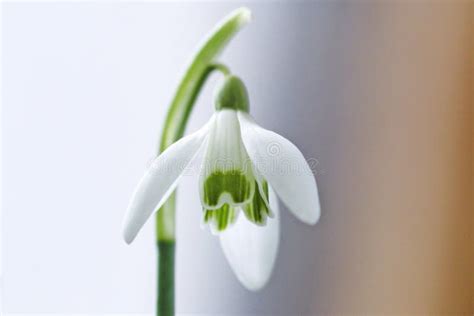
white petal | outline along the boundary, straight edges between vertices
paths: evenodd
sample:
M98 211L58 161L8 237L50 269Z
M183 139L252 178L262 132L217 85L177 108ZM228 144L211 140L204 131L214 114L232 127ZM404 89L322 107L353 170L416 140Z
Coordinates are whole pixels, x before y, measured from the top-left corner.
M261 289L268 281L271 275L275 261L277 253L279 241L279 216L278 203L274 191L269 187L269 192L270 206L273 212L275 218L268 218L265 226L259 226L247 220L243 214L240 214L235 224L220 234L220 243L226 258L235 274L239 280L247 289L255 291Z
M292 213L303 222L310 224L315 224L318 220L320 216L320 208L317 185L313 174L304 157L297 147L288 140L281 136L271 131L264 129L255 123L251 116L243 112L239 112L239 119L241 130L242 138L249 156L256 168L269 183L273 188Z
M168 148L154 160L152 164L140 181L133 195L123 222L123 234L124 240L128 243L132 242L141 228L150 216L162 206L177 186L178 181L201 147L207 136L209 127L214 118L211 118L210 122L196 132L179 140Z

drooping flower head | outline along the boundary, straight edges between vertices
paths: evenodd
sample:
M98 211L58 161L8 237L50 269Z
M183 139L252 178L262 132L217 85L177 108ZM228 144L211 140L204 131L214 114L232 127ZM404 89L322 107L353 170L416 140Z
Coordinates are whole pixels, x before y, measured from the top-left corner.
M320 216L320 210L317 187L312 172L300 151L290 141L275 133L260 127L249 114L249 100L246 87L237 76L227 75L216 93L214 114L206 125L196 132L179 140L157 157L140 182L132 198L124 222L124 238L127 243L132 242L140 229L153 212L159 209L175 189L182 174L201 148L205 150L199 181L199 189L203 213L203 221L210 225L212 231L219 235L222 247L227 259L240 281L249 289L256 290L264 286L270 276L277 252L279 237L279 213L276 194L294 215L306 224L315 224Z
M223 231L236 220L241 210L248 220L257 225L265 225L267 217L271 215L268 199L268 183L258 175L249 157L242 139L238 112L248 112L248 96L245 87L239 78L233 76L229 76L218 91L215 104L216 109L215 120L209 132L207 147L200 179L200 190L201 200L204 210L204 221L210 223L213 231Z

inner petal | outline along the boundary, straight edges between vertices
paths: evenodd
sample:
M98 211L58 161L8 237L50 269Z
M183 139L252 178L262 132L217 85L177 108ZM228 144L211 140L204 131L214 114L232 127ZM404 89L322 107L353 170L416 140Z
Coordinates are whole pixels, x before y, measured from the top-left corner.
M223 231L236 221L238 213L238 210L228 204L224 204L221 208L213 210L204 209L203 219L204 223L209 224L211 229L214 233L218 233Z
M203 207L208 210L213 210L221 208L225 204L232 206L237 206L246 204L251 201L256 190L255 178L252 171L252 166L248 155L243 144L241 137L240 128L236 111L227 109L217 112L215 121L210 131L207 147L200 178L200 194Z
M264 180L262 181L256 182L256 186L258 186L258 189L256 189L254 196L251 202L243 206L242 209L248 220L258 225L262 226L266 224L267 217L273 217L271 210L268 203L269 196L268 183Z

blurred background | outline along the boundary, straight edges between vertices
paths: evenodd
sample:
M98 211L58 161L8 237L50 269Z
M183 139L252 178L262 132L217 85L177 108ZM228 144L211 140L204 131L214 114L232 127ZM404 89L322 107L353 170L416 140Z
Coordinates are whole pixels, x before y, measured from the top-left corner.
M320 190L323 217L315 227L304 226L287 212L282 212L282 235L276 266L268 286L259 293L248 292L238 283L221 252L217 238L200 228L201 216L196 175L187 175L179 188L177 254L177 311L184 314L233 315L474 314L474 163L473 159L474 57L474 5L473 1L301 2L245 2L166 2L2 3L2 292L0 300L5 313L153 313L155 298L155 252L152 220L130 247L121 240L121 220L134 188L154 154L166 109L186 63L205 34L228 12L244 4L253 11L253 21L230 44L221 59L248 84L252 113L258 122L295 142L307 158L318 160L313 166ZM212 92L220 77L214 74L199 99L187 131L197 130L212 114Z

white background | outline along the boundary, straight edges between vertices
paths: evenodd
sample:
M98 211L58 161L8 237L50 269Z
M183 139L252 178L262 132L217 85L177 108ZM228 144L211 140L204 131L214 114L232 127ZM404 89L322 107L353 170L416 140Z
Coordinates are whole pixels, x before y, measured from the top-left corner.
M474 10L468 2L436 3L348 4L344 3L250 3L255 20L231 43L221 59L246 82L250 92L252 113L261 124L293 140L308 158L318 158L317 177L321 192L322 218L316 227L306 227L284 211L279 257L270 284L260 293L247 292L236 280L222 255L216 238L200 228L200 211L196 176L185 177L179 191L177 270L177 308L180 313L263 314L446 313L473 313L472 229L474 221L471 210L472 138L472 25ZM154 307L155 265L153 222L149 222L132 246L126 246L121 237L121 220L133 189L155 152L165 112L186 61L204 35L222 17L240 4L192 3L7 3L3 4L2 95L3 291L1 300L7 313L151 313ZM198 129L212 113L212 90L220 76L214 75L199 100L187 131Z

